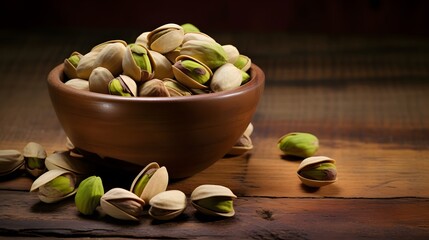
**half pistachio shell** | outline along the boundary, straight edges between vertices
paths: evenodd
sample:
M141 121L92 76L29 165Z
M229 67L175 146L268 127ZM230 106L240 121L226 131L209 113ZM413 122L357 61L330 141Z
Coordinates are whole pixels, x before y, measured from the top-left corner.
M205 184L199 186L192 191L191 196L191 204L199 211L204 214L215 216L231 217L235 215L235 211L232 207L229 212L217 212L202 206L198 204L199 199L200 200L212 198L230 199L231 200L237 197L230 189L224 186L220 185L209 184Z
M137 82L146 81L153 78L154 74L153 69L155 69L156 65L153 58L152 59L152 54L145 46L138 43L134 43L136 44L131 44L127 46L123 59L122 63L123 73L124 74L129 76ZM133 57L137 52L141 57L146 59L148 68L144 69L138 65Z
M58 169L54 169L46 172L39 176L33 183L30 189L30 192L38 192L38 196L41 201L47 203L51 203L59 201L75 194L77 190L76 185L77 179L74 173L70 172L70 171ZM64 176L70 178L70 188L74 189L65 194L61 194L61 191L64 186L59 186L58 191L54 191L52 194L46 194L47 190L41 189L47 184L60 176Z
M242 76L241 70L234 66L233 64L229 63L225 63L225 64L218 68L213 74L212 80L211 80L210 84L210 88L215 92L230 90L234 89L240 86L242 82L243 77Z
M249 135L243 134L238 140L234 146L232 147L228 153L230 155L241 155L253 149L253 145L251 139Z
M189 76L179 68L174 65L172 67L174 75L177 81L189 88L194 89L206 89L209 87L205 85L200 83ZM204 69L203 70L209 73L210 77L210 79L213 75L213 73L211 69L201 61L193 57L185 55L181 55L176 58L176 63L185 60L191 60L196 62L201 65Z
M160 26L149 33L147 37L149 48L162 54L169 52L175 49L181 45L183 41L184 37L184 30L180 25L171 23Z
M133 193L127 190L120 188L113 188L107 192L101 197L100 202L101 207L104 212L108 215L117 219L123 220L138 221L141 214L142 214L145 203L144 201Z
M323 163L331 163L335 164L335 160L331 158L324 156L313 156L305 159L301 162L298 168L297 173L298 178L299 178L304 185L311 187L320 187L334 183L337 179L336 178L332 180L317 180L306 178L300 175L300 171L304 169L313 165L315 165Z
M169 220L174 218L178 216L183 213L186 208L187 203L186 200L186 195L182 191L176 190L169 190L160 193L154 196L149 202L150 206L151 206L148 212L153 218L160 220Z
M24 163L24 156L17 150L0 150L0 176L4 176L9 174L20 168Z
M137 176L134 180L129 190L140 197L147 204L149 203L150 199L159 193L164 191L167 189L169 178L167 170L164 166L160 167L158 163L152 162L147 165Z
M86 160L84 157L81 157L71 156L71 151L63 151L59 152L55 152L51 154L46 158L45 163L46 166L48 170L60 169L61 170L71 171L77 175L81 175L83 176L91 174L92 170L91 166L90 165Z
M238 60L240 54L238 50L235 46L230 44L225 44L227 45L222 45L222 47L225 51L227 56L227 60L228 62L233 64L234 63Z
M64 61L64 72L69 79L78 78L76 69L79 62L83 55L80 53L75 51L75 52L72 53L68 59L67 57Z
M172 64L168 59L168 58L163 55L155 51L154 51L149 50L151 51L149 51L154 62L154 74L153 78L163 79L164 78L173 78L174 76L172 68Z

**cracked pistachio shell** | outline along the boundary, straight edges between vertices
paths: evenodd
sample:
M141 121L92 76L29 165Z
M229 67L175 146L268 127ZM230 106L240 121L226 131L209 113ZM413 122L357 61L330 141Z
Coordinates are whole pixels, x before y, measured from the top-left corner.
M76 71L79 62L83 55L80 53L75 51L69 57L64 60L64 72L69 79L77 78L77 69Z
M140 86L138 96L143 97L169 97L170 95L168 90L164 84L165 83L161 80L156 78L145 82Z
M179 25L173 23L169 23L161 26L155 29L149 33L147 37L148 41L149 48L162 54L169 52L175 49L181 45L183 41L184 36L184 32L183 28Z
M164 85L168 91L169 92L169 96L173 97L180 96L188 96L192 95L192 92L185 86L179 82L173 79L169 78L164 78L163 81Z
M147 165L137 176L134 180L129 190L144 200L145 203L148 204L151 198L159 193L164 191L167 189L169 178L167 170L164 166L160 167L158 163L152 162Z
M233 147L232 147L228 153L230 155L241 155L253 149L253 145L250 136L243 134L237 141Z
M104 212L108 215L117 219L123 220L138 221L140 216L143 212L143 208L145 204L144 200L143 200L133 193L127 190L120 188L113 188L107 192L101 197L100 202L101 207Z
M224 186L220 185L209 184L205 184L199 186L195 188L191 194L191 204L199 211L204 214L216 216L231 217L235 215L235 211L232 206L228 211L215 211L208 208L200 205L199 202L201 200L207 200L211 201L215 206L218 199L220 201L225 201L232 200L237 197L230 189Z
M56 202L71 196L76 193L77 189L75 185L77 181L75 174L71 172L66 170L54 169L46 172L39 176L33 183L30 189L30 192L38 192L38 196L41 201L47 203L51 203Z
M178 216L183 213L187 206L186 195L182 191L176 190L166 190L168 191L161 192L153 197L149 202L150 208L148 212L150 216L156 219L161 220L169 220L174 218Z
M150 51L144 46L140 44L134 43L136 44L129 44L126 48L122 63L123 74L129 76L137 82L146 81L154 77L154 71L153 71L156 67Z
M318 166L319 164L324 163L330 163L335 164L335 160L331 158L324 156L313 156L305 159L301 162L298 168L297 173L298 178L299 178L304 185L311 187L320 187L334 183L337 180L335 175L335 179L331 180L317 180L311 179L301 176L300 172L307 169L308 168L313 168Z
M184 39L182 44L188 41L193 40L198 40L210 42L214 43L216 42L213 38L206 34L201 32L190 32L192 33L187 33L184 35Z
M92 72L96 67L94 63L95 63L95 59L97 58L98 54L98 52L88 52L80 58L80 60L76 68L77 79L78 78L85 79L89 79L90 76Z
M107 94L109 93L108 86L109 82L114 78L113 74L106 68L102 67L98 67L94 69L89 77L89 90L92 92Z
M212 80L211 80L210 84L210 88L215 92L230 90L234 89L240 86L242 81L242 75L241 70L234 66L233 64L229 63L225 63L225 64L218 68L213 74Z
M250 69L251 63L251 59L247 56L240 54L236 61L233 64L238 68L245 72L246 72Z
M173 78L174 76L172 68L172 64L168 58L161 54L155 51L149 50L150 54L151 55L154 62L154 78L162 79L167 78Z
M181 67L181 62L184 61L192 61L196 63L200 66L199 70L197 71L194 70L195 74L206 75L208 75L203 78L208 79L204 82L208 82L213 75L212 71L209 67L199 60L190 56L182 55L181 55L176 58L176 62L172 67L174 75L176 80L185 86L192 89L205 89L209 88L200 81L195 80L190 73L191 71L188 70L183 67Z
M24 147L23 151L23 155L25 160L25 167L28 173L29 173L33 176L37 177L41 175L46 170L45 161L47 154L44 148L41 144L34 142L30 142Z
M310 133L298 132L291 132L281 137L278 141L277 146L284 154L296 156L304 158L312 156L316 153L319 147L319 143L318 138L314 135Z
M0 176L4 176L9 174L20 168L24 163L24 156L17 150L0 150Z
M230 44L226 44L228 45L222 45L222 47L226 53L227 57L227 62L234 64L238 59L240 54L237 48L234 46Z
M126 75L119 75L118 77L111 80L108 85L109 93L109 94L130 97L136 97L137 95L137 85L136 83L133 79Z
M180 51L180 55L186 55L197 59L213 70L221 66L227 62L227 55L225 51L221 45L216 42L211 42L199 40L190 40L182 44Z
M81 157L70 156L71 152L72 151L61 151L59 152L55 152L47 156L46 161L45 159L45 164L48 170L52 170L57 169L69 171L74 173L77 175L87 175L91 173L92 169L90 165L85 158Z
M137 38L136 37L135 43L138 44L142 45L147 48L149 48L148 43L147 35L148 36L150 32L151 31L149 31L141 33Z
M122 73L123 72L122 65L123 58L125 53L126 47L123 43L117 42L113 43L110 43L103 47L99 53L98 52L97 56L94 61L94 66L97 67L103 67L109 70L112 74L112 75L116 76Z
M76 89L85 91L89 91L89 81L87 80L77 78L73 78L65 82L65 85L69 86Z

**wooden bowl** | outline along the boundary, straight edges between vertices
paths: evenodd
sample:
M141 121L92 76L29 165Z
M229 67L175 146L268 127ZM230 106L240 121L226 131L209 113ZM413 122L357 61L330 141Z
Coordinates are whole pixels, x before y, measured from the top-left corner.
M50 71L48 76L47 83L51 101L59 121L70 141L79 149L102 156L96 164L113 164L115 168L119 169L125 166L139 172L141 168L151 162L157 162L162 166L166 166L172 180L191 176L205 169L223 157L232 147L252 120L264 88L265 76L263 72L257 65L253 64L250 69L251 80L237 89L222 92L181 97L123 97L84 91L72 88L64 84L66 77L63 72L64 65L60 64Z

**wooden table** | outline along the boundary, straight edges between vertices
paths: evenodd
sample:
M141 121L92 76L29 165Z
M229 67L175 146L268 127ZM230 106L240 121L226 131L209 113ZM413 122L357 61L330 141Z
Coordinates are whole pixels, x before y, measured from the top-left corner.
M183 190L188 196L197 185L209 183L228 186L239 197L235 201L236 216L227 219L209 218L199 214L189 205L184 214L174 221L160 222L144 216L139 223L126 223L107 217L84 217L78 214L72 198L53 204L42 203L29 189L34 179L22 171L13 176L0 178L0 236L89 238L176 238L209 239L215 238L234 239L248 238L257 239L429 239L429 42L427 38L415 36L336 36L271 33L237 33L211 33L220 43L236 45L241 52L249 56L266 73L266 88L253 120L254 130L252 137L254 149L241 156L221 159L209 168L187 179L170 183L168 188ZM94 45L107 40L120 39L132 41L140 31L91 31L74 29L67 32L49 31L1 31L0 50L0 148L21 150L30 141L41 143L49 154L57 150L65 150L66 137L51 106L45 80L49 71L73 51L86 52ZM295 174L300 161L284 157L275 144L282 135L294 131L312 132L320 139L320 148L317 154L337 159L338 179L336 183L317 189L308 188L302 185Z

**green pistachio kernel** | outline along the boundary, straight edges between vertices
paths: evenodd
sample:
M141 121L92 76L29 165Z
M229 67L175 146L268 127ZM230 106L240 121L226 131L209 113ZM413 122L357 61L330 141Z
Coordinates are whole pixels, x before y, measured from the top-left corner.
M78 189L75 196L75 204L79 212L85 215L89 215L93 214L95 210L100 203L100 197L104 194L104 190L101 178L97 176L90 176L82 181L79 185Z
M135 62L140 68L141 69L148 72L148 73L152 73L152 68L150 60L147 49L142 46L138 44L130 44L130 48L132 53L133 58Z
M210 198L201 199L196 202L198 205L207 209L211 210L215 212L226 213L233 211L233 201L231 198L227 197L208 197Z
M303 169L299 171L299 174L303 177L310 179L317 180L335 180L337 175L336 166L332 163L322 163L318 164L312 165Z
M294 133L289 133L280 138L277 145L279 149L283 151L287 155L291 155L306 158L314 155L319 147L319 143L318 138L314 135L309 133L297 132L292 132Z

